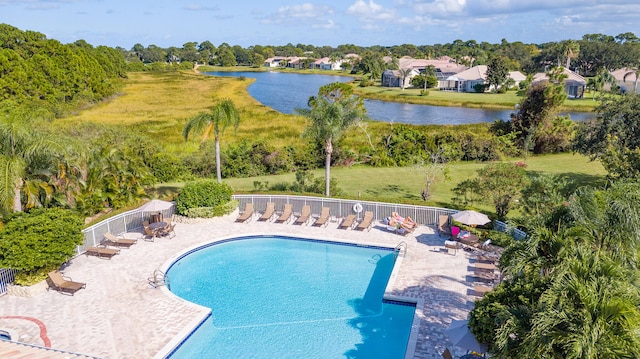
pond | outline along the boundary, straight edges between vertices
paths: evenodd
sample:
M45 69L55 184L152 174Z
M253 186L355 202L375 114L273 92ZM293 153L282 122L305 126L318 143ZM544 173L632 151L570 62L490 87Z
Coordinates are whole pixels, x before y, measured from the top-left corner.
M250 95L265 105L285 114L293 114L296 108L306 108L309 97L317 94L319 87L336 81L349 82L354 78L344 76L308 74L274 72L206 72L206 75L256 78L255 82L249 86L248 90ZM496 119L508 121L513 110L498 110L457 107L447 107L391 102L365 99L365 105L368 114L372 120L388 122L424 125L469 124L473 123L492 122ZM572 120L581 121L595 117L594 113L576 112L570 113Z

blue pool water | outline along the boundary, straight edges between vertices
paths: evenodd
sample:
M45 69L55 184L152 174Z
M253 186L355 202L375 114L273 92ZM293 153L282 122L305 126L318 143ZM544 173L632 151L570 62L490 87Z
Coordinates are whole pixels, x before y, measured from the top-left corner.
M285 237L257 236L216 244L193 252L176 261L168 271L172 292L189 301L211 308L213 314L172 354L172 358L404 358L415 309L414 305L386 302L382 298L395 261L395 254L387 249L343 245L322 241L300 240Z

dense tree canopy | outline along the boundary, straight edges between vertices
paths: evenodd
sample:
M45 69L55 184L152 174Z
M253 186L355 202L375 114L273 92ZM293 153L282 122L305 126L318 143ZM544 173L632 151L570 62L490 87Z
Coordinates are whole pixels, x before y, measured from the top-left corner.
M633 183L615 183L609 189L601 190L585 187L574 193L567 202L551 210L561 214L554 222L532 228L527 241L517 242L507 248L500 261L501 270L505 280L478 302L471 314L471 327L480 340L489 344L492 352L498 357L541 358L635 358L640 356L640 290L638 279L638 234L640 230L640 185Z
M23 31L5 24L0 24L0 101L10 99L16 103L32 107L46 108L58 116L69 110L69 104L93 102L114 94L121 88L120 80L126 76L126 62L117 50L102 46L95 48L82 41L65 45L55 40L48 39L42 34L31 31Z
M640 95L630 94L621 97L605 98L597 110L597 119L580 124L575 141L575 149L580 153L591 156L591 158L600 160L612 178L638 178L640 171Z

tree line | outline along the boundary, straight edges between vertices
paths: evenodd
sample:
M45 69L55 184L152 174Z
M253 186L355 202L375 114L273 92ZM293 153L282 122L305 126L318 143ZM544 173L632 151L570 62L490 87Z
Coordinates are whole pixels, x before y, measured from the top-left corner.
M344 59L346 54L357 54L361 58L352 64L360 71L369 69L375 71L375 61L380 61L385 56L397 58L408 56L418 59L433 59L445 56L451 57L458 63L469 66L490 64L493 58L498 57L506 59L506 66L513 71L518 70L528 73L542 72L551 67L562 65L586 76L595 76L599 69L613 70L625 67L637 68L640 63L640 40L634 33L628 32L614 36L602 34L586 34L580 39L570 39L539 44L526 44L518 41L509 43L505 38L499 43L494 44L472 40L457 40L445 44L423 45L406 44L391 46L374 46L364 47L351 44L345 44L334 47L302 44L270 45L254 45L246 48L224 42L216 46L211 41L195 42L188 42L179 47L162 48L154 45L135 44L131 49L117 48L130 63L185 62L224 66L262 66L265 59L276 56L295 56L316 59L327 57L333 60Z
M23 31L5 24L0 24L0 101L9 100L23 106L48 110L52 116L59 117L87 103L94 103L117 93L122 87L121 80L127 76L127 65L123 56L115 49L104 46L94 47L82 40L69 44L63 44L56 40L46 38L44 34L32 31Z

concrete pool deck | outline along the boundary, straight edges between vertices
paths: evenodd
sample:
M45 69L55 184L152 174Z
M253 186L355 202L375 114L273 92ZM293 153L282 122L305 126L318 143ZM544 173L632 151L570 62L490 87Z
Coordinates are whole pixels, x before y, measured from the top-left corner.
M446 253L443 241L431 227L421 226L414 232L406 236L400 236L390 232L382 225L376 222L370 231L342 230L337 228L337 223L330 223L326 228L256 221L256 216L250 223L235 223L237 212L228 216L207 220L194 224L177 223L175 238L160 238L153 242L140 241L129 249L124 249L110 260L84 255L75 258L62 272L76 281L86 282L88 286L70 297L50 290L28 298L6 295L0 298L0 329L9 328L18 334L18 341L39 346L44 346L41 327L35 321L43 324L52 348L104 358L152 358L170 343L178 340L177 335L189 332L209 311L148 285L147 279L177 254L192 247L232 236L260 234L273 234L308 237L353 243L394 247L401 242L406 242L407 250L394 274L386 295L396 297L408 297L422 304L417 307L418 324L414 358L441 358L441 354L447 346L455 355L465 354L464 349L454 347L444 332L453 319L466 319L476 297L472 296L475 283L472 279L474 255L460 249L456 255Z

